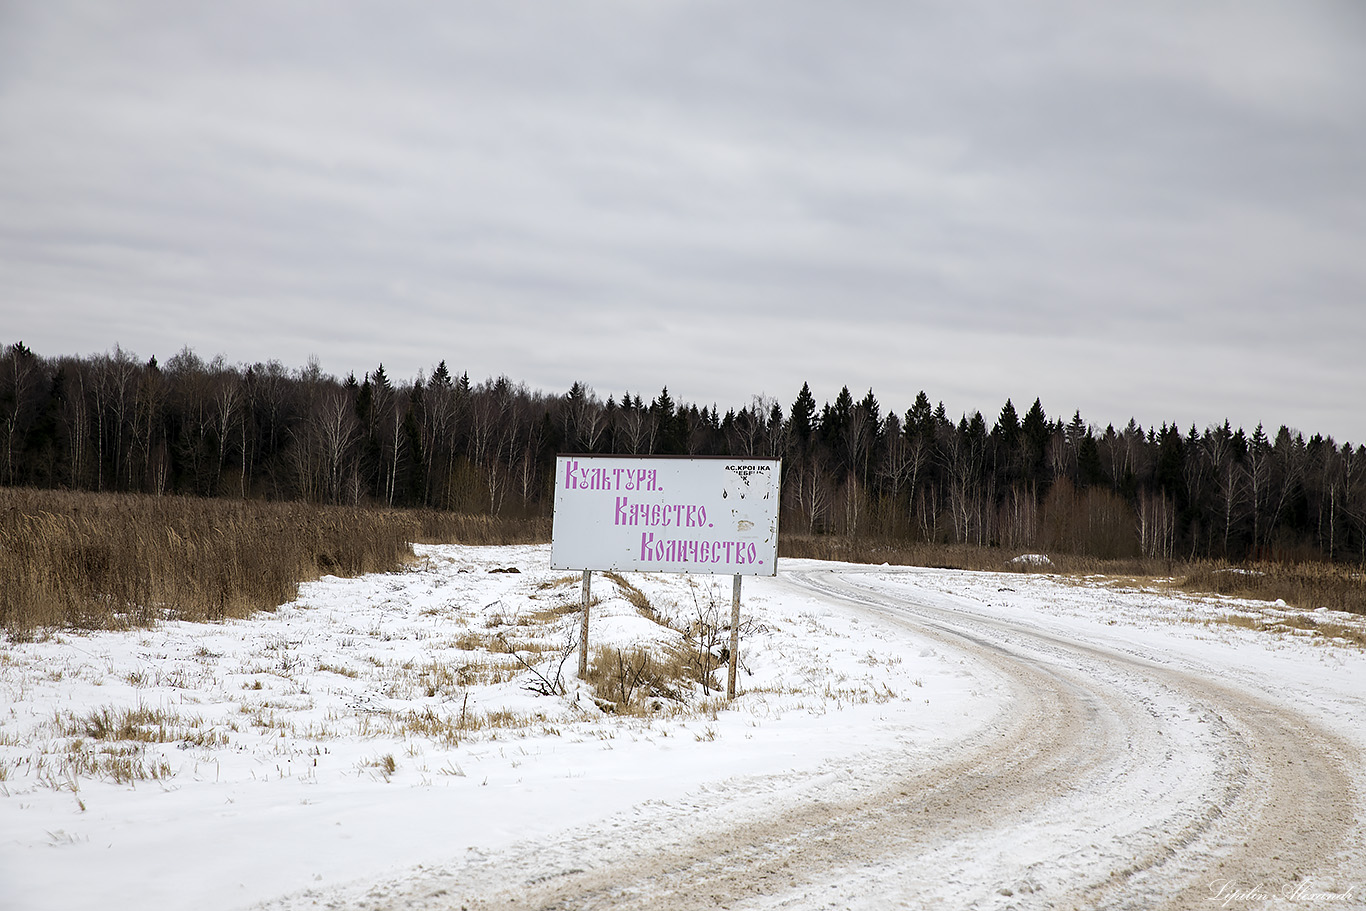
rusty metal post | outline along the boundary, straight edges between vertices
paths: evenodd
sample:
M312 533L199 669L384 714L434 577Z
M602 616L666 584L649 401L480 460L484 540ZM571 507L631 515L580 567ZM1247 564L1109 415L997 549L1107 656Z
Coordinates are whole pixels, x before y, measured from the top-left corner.
M578 675L579 679L586 679L588 671L588 651L589 611L591 600L591 570L584 570L582 578L582 606L583 610L580 641L579 664Z
M738 663L741 590L741 575L737 573L733 579L733 595L732 602L729 665L727 689L727 699L733 699L736 694L736 686Z

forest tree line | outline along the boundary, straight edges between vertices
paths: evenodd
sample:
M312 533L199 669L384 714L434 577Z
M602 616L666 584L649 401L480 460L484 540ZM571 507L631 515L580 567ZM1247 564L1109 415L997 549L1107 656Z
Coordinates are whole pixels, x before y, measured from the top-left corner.
M44 357L15 342L0 353L0 485L430 508L510 516L549 515L553 501L555 456L559 453L765 457L784 459L782 526L785 532L874 536L1114 557L1324 559L1366 563L1366 448L1288 429L1243 431L1226 421L1203 428L1093 426L1075 412L1069 420L1050 418L1037 398L1022 414L1009 399L990 423L979 411L953 419L922 390L903 414L883 408L871 389L857 400L846 386L832 402L818 404L805 384L789 405L757 395L743 408L727 410L673 401L666 387L648 400L630 392L604 400L582 383L559 395L534 391L503 376L474 383L440 363L427 375L395 381L380 364L362 378L325 375L316 361L292 370L277 361L238 366L183 350L162 364L116 348L104 355Z

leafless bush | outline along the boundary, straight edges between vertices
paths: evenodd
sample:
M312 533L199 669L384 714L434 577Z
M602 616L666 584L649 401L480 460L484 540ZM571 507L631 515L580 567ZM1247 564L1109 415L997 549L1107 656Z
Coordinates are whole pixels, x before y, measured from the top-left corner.
M655 652L641 648L626 650L599 645L595 650L586 679L593 688L601 707L618 714L643 714L658 708L660 700L682 702L684 698L680 686L687 678L687 661L683 652L676 649L666 649Z
M506 649L530 674L525 686L528 691L541 696L563 696L567 691L564 670L570 656L576 653L579 644L572 631L567 634L564 644L546 666L544 670L539 666L530 662L500 633L496 637Z
M685 633L689 660L687 666L689 676L703 688L704 695L710 695L713 689L721 689L712 675L727 657L729 633L723 606L714 589L708 588L704 597L699 596L698 586L691 586L694 607L694 615Z

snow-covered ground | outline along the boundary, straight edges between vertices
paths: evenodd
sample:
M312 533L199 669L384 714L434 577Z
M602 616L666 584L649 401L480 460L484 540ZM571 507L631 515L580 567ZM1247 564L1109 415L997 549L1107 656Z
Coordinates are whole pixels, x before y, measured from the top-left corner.
M1106 580L783 561L779 577L744 579L741 695L731 703L696 686L643 715L607 714L574 677L579 578L548 569L549 547L418 547L419 561L406 572L310 583L295 602L248 620L7 642L0 651L0 909L7 911L285 907L342 904L372 883L413 870L484 858L573 831L612 826L658 807L744 814L743 794L761 808L799 804L814 787L857 789L862 758L896 754L931 766L940 752L997 725L1018 697L1002 671L908 625L891 623L798 581L838 575L854 589L924 605L981 623L996 622L1174 667L1198 668L1290 707L1366 751L1366 660L1360 647L1330 634L1339 628L1366 630L1361 618L1317 612L1318 632L1274 625L1294 614L1269 605L1128 587ZM698 648L686 632L728 622L731 578L628 575L658 616L649 618L614 581L595 574L589 643L613 648ZM537 695L534 684L559 672L565 695ZM1360 807L1366 771L1351 771Z

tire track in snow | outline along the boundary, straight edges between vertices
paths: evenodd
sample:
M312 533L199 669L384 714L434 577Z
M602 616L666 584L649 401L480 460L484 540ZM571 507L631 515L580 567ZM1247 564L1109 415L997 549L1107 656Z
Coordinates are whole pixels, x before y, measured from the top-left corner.
M1349 887L1362 851L1347 763L1360 761L1352 747L1292 713L1195 671L1178 669L994 619L938 608L856 586L853 576L826 572L782 577L789 583L958 651L1010 684L1012 696L998 717L936 758L878 754L837 776L795 776L754 801L755 782L723 784L685 805L655 805L602 825L566 832L556 844L524 845L488 858L373 885L364 894L325 902L331 908L491 909L914 908L1209 908L1216 884L1309 883L1327 889Z
M728 794L722 788L699 809L718 822L696 831L696 820L668 820L679 808L663 808L666 818L648 826L628 825L566 833L575 839L571 850L545 845L496 860L505 888L485 891L477 871L464 867L406 883L390 883L375 888L354 907L436 909L536 908L541 909L694 909L743 906L766 897L800 891L808 883L884 857L915 850L926 842L953 838L999 817L1025 817L1055 780L1101 766L1122 744L1083 735L1095 731L1098 711L1088 694L1040 672L1024 670L1010 709L942 762L923 762L910 774L895 757L883 757L878 763L831 782L816 781L794 789L804 795L776 812L769 803L727 825ZM1058 719L1066 735L1043 734L1040 719ZM678 839L670 834L691 829L695 832Z
M980 616L969 617L862 591L854 599L884 614L888 609L913 614L915 619L946 633L1007 642L1029 663L1048 656L1087 669L1095 686L1108 675L1133 678L1124 688L1130 701L1143 701L1142 692L1165 693L1185 703L1209 730L1192 751L1178 757L1191 764L1203 756L1216 760L1215 773L1193 802L1172 788L1168 824L1159 828L1161 838L1090 885L1076 890L1059 906L1082 908L1189 909L1210 907L1235 890L1251 894L1239 903L1256 905L1258 890L1275 899L1304 885L1309 893L1343 894L1360 885L1363 833L1356 816L1359 798L1345 769L1362 761L1356 748L1304 718L1248 691L1219 682L1217 669L1202 673L1160 665L1135 656L1062 639ZM1148 765L1139 768L1151 780L1158 768Z

